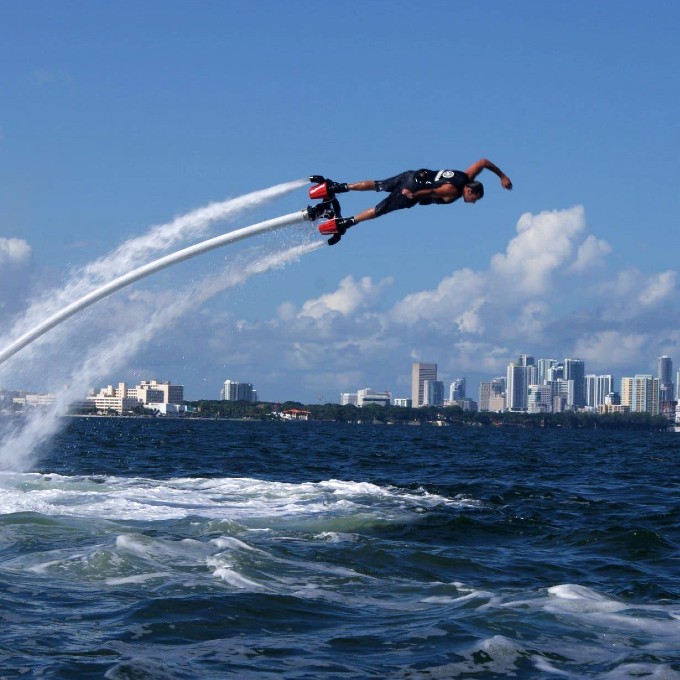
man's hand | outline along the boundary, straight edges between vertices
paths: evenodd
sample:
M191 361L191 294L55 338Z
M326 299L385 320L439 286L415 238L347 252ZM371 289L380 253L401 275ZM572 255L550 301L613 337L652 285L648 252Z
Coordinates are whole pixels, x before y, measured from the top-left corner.
M504 174L501 178L501 183L503 187L504 188L508 190L512 190L513 186L511 181L510 178L505 175Z
M403 188L401 193L409 199L413 199L414 197L414 195L412 191L406 188Z

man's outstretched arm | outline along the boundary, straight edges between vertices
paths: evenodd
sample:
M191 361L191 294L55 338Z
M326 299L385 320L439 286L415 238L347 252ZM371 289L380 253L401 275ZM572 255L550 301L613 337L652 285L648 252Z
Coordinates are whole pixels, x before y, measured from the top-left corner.
M491 171L499 177L501 181L501 185L506 189L511 190L513 185L509 177L502 172L499 167L487 159L480 159L468 168L466 172L470 180L474 180L476 177L482 170L487 169Z

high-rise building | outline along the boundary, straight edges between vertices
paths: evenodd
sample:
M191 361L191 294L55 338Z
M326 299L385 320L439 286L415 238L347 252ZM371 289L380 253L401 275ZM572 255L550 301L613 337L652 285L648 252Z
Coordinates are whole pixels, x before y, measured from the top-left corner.
M564 360L564 380L574 380L574 401L573 406L577 407L581 407L585 405L585 365L583 360L575 358L568 358Z
M424 384L425 380L437 381L437 364L431 363L412 363L412 403L414 408L423 406L424 402Z
M594 408L604 405L607 395L611 393L613 389L613 379L612 375L597 375L591 374L585 376L585 405Z
M449 401L458 401L466 398L466 377L454 379L450 384L449 395Z
M550 370L555 368L558 364L557 360L553 359L540 359L537 363L538 374L537 377L537 385L543 385L548 380L555 379L549 373Z
M674 399L673 372L673 368L672 359L666 355L658 356L657 363L657 378L659 381L660 397L660 401L671 401Z
M621 381L621 404L630 407L631 412L647 412L655 415L659 415L659 380L651 375L637 375L634 377L624 377Z
M253 402L257 401L257 393L252 384L248 383L242 383L230 380L226 380L224 383L223 388L220 394L220 399L228 401L242 401Z
M479 411L505 411L505 390L506 378L502 377L498 377L488 381L484 381L480 383L479 390Z
M507 368L506 386L506 406L508 411L526 411L528 408L528 386L531 384L536 384L537 376L537 367L532 364L519 365L514 363L510 363Z
M422 406L430 406L439 407L443 406L444 400L444 384L442 381L434 380L423 380L423 401Z
M551 413L553 409L553 400L552 389L550 385L528 385L528 413Z

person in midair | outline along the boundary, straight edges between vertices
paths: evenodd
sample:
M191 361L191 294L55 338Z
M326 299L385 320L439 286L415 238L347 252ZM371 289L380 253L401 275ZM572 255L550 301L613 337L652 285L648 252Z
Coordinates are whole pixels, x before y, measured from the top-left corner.
M484 187L476 178L484 169L488 169L499 177L503 188L511 190L513 186L510 178L488 159L483 158L475 162L465 171L444 169L439 171L426 169L406 171L385 180L365 180L353 183L340 183L326 179L326 188L330 196L350 191L369 191L388 192L388 196L376 205L352 217L332 219L319 225L319 231L326 235L343 235L347 229L359 223L376 218L394 211L420 205L453 203L462 197L465 203L474 203L484 197Z

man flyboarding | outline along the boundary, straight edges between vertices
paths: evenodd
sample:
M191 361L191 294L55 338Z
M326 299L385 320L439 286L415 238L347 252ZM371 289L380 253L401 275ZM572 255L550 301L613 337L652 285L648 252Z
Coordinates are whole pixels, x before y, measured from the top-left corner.
M337 243L347 229L361 222L373 219L394 211L420 205L452 203L462 197L465 203L474 203L484 196L484 187L476 178L484 169L488 169L499 177L503 188L511 190L513 185L510 179L493 163L486 159L481 159L469 167L465 172L454 170L429 170L407 171L382 181L368 180L351 183L338 183L319 176L313 177L312 181L322 180L310 190L310 198L333 200L336 194L351 191L370 191L389 192L388 196L374 207L366 210L352 217L344 218L337 216L318 226L320 233L333 236L329 243Z

